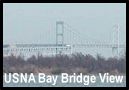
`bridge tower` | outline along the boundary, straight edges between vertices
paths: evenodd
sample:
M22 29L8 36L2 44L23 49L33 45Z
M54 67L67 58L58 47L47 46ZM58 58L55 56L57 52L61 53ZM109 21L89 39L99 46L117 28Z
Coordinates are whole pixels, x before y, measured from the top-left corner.
M119 42L119 25L118 24L114 26L113 37L113 43L112 52L113 56L117 56L118 60L119 58L119 52L120 54L119 45L120 45Z
M64 42L64 22L62 21L57 21L56 24L56 46L63 46ZM62 53L62 49L60 48L56 48L56 54L61 54Z

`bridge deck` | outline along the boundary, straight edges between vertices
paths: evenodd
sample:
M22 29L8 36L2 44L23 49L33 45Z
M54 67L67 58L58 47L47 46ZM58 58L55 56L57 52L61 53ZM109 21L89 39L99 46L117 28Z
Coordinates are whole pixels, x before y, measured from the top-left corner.
M2 46L4 47L2 48L9 48L13 47L18 48L23 48L36 47L51 47L49 48L54 47L58 47L56 48L61 47L70 47L68 46L77 47L93 47L106 48L115 48L116 47L117 49L118 45L116 44L72 44L74 45L66 44L61 45L51 44L18 44L12 45L6 44ZM121 44L120 43L119 48L124 48L127 46L123 44Z

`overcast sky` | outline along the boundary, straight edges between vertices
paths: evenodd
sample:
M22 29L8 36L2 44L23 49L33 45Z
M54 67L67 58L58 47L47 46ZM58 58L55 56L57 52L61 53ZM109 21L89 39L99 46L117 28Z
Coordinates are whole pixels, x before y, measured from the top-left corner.
M56 21L62 20L63 21L68 24L73 28L73 32L77 32L81 36L80 40L77 41L78 37L77 35L75 38L74 43L79 41L85 42L89 40L90 42L95 41L108 42L112 42L113 35L114 31L113 27L115 24L119 24L120 28L120 43L125 43L126 39L126 4L124 3L110 3L106 4L102 3L101 4L95 3L77 3L79 4L71 3L53 3L55 4L49 3L34 3L36 4L28 3L14 3L16 4L10 3L4 3L3 8L3 40L4 44L26 43L55 43L55 29L56 31L55 25ZM69 43L70 41L69 30L65 29L64 33L65 39L65 43Z

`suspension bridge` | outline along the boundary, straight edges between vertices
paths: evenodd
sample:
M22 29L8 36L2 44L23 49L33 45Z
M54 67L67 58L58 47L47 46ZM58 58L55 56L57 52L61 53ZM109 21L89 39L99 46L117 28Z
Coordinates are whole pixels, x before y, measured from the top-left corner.
M56 24L56 39L54 44L12 44L14 45L10 44L7 44L3 45L3 56L7 56L12 55L12 54L17 56L18 55L30 55L28 56L40 54L44 55L48 55L65 54L70 54L74 53L74 49L77 48L85 48L83 49L91 48L95 48L112 49L112 54L116 53L118 54L116 54L119 58L120 48L125 49L126 47L125 42L124 44L120 44L119 37L119 25L115 26L116 30L114 31L118 34L112 39L112 42L108 43L110 42L105 43L101 42L92 42L90 39L90 42L86 41L85 43L84 40L81 40L81 35L77 32L74 31L76 30L73 30L71 26L66 23L62 21L57 21ZM70 35L70 43L66 43L65 40L64 32L67 31L68 31ZM80 42L76 43L73 43L75 38L77 37L75 36L77 36Z

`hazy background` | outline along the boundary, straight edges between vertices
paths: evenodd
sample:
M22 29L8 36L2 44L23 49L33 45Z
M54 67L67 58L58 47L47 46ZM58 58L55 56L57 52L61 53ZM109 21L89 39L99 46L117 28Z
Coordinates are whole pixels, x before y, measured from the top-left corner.
M28 3L15 3L17 4L11 3L4 3L3 6L3 43L6 44L27 43L40 43L47 44L45 43L55 44L55 37L56 37L55 33L56 29L55 26L56 21L62 20L63 21L68 24L73 28L74 28L74 32L78 32L81 36L82 39L80 41L77 36L73 41L72 39L72 43L81 42L85 43L87 41L93 42L97 41L102 42L108 42L112 43L113 33L113 27L115 24L119 24L120 28L120 43L124 43L125 45L126 39L126 4L124 3L100 3L102 4L94 3L77 3L79 4L71 3L34 3L36 4ZM93 48L95 49L79 49L75 51L79 50L83 52L90 52L91 54L95 53L96 55L96 52L101 53L106 56L108 56L112 55L111 50L112 49L97 49ZM65 38L65 43L69 43L71 42L69 38L70 38L69 33L66 29L64 34Z

